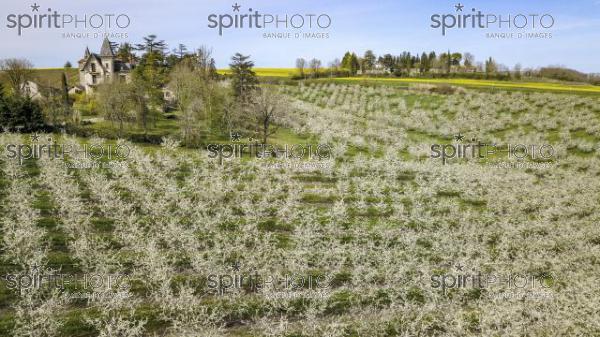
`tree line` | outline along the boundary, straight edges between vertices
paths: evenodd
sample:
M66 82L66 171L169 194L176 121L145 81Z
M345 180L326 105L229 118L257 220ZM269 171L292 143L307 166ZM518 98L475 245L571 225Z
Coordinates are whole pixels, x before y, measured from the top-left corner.
M378 56L371 50L367 50L362 56L358 56L355 52L347 51L341 59L337 58L330 62L327 69L321 68L321 61L317 59L307 61L303 58L297 58L296 63L297 74L295 79L325 77L373 76L416 77L457 77L481 79L486 78L505 80L514 79L518 80L524 77L550 78L559 80L585 82L600 84L600 75L585 74L563 67L558 66L535 69L529 68L525 69L518 63L511 68L500 63L491 57L478 62L472 53L467 52L463 53L448 51L437 53L433 51L413 54L407 50L395 56L389 53Z

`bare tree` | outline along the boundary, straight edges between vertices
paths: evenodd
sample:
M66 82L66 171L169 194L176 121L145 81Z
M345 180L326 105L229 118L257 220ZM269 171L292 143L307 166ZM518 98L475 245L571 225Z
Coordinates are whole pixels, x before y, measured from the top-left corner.
M114 83L100 85L97 90L99 107L104 115L105 119L119 124L119 136L123 136L124 124L135 120L135 116L131 113L130 88L128 84L117 81Z
M205 108L203 97L203 93L205 82L201 70L196 68L189 62L184 61L175 67L171 75L171 80L168 87L173 92L178 110L182 111L181 127L183 140L185 144L190 145L196 141L199 133L199 121L204 118Z
M306 64L306 60L303 58L298 58L296 61L296 68L297 68L299 72L301 77L303 78L305 77L304 72L304 71Z
M339 58L337 58L335 59L329 63L330 77L333 77L334 73L337 73L341 65L341 62Z
M206 46L200 46L197 50L196 55L198 64L197 65L198 69L202 72L203 75L208 76L210 75L211 69L211 64L213 60L212 55L212 49Z
M258 133L261 135L263 144L267 144L268 137L274 134L277 130L275 123L281 120L287 112L287 104L284 97L272 89L262 89L254 99L253 103L252 113L255 120Z
M516 79L521 79L522 75L522 67L520 63L517 63L514 67L514 68L513 72Z
M201 90L203 100L207 115L208 122L207 124L209 131L212 129L212 124L214 111L214 107L216 103L217 90L215 80L217 76L215 61L212 56L213 52L211 48L203 45L198 48L196 54L197 62L196 66L198 75L202 77L203 83Z
M313 78L318 76L318 73L321 67L321 61L315 58L313 58L309 63L309 68L311 69Z
M33 66L31 62L25 59L21 59L11 58L12 59L0 60L0 69L5 73L10 87L15 95L21 96L21 95L25 94L27 83L32 77L33 73Z
M468 52L465 52L463 56L464 61L463 62L464 66L468 69L473 67L475 64L475 59L474 55Z

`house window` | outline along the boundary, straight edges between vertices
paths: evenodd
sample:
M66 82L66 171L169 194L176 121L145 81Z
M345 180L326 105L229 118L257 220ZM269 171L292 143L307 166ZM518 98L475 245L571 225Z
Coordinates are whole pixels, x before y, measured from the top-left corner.
M92 75L92 84L97 84L97 77L96 75Z
M109 63L106 63L105 65L106 69L111 69L109 67Z
M91 70L92 72L96 72L96 65L97 64L93 63L91 65Z

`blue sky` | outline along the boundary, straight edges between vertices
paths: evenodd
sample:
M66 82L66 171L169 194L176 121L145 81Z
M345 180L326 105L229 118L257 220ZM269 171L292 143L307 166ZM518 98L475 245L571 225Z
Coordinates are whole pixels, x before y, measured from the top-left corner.
M23 57L30 59L36 67L61 67L67 59L75 64L87 45L93 51L99 51L102 39L88 38L63 38L62 33L104 31L91 29L26 29L20 37L14 29L9 29L7 17L12 14L35 14L30 6L37 2L41 14L51 8L62 14L127 14L131 19L131 24L126 30L109 29L110 32L127 33L127 39L114 38L115 42L139 42L144 35L155 34L169 43L172 48L181 42L190 47L211 46L219 67L226 67L232 54L238 51L251 56L258 67L293 67L296 57L319 58L326 64L349 49L360 54L370 48L378 55L386 53L398 54L405 50L419 53L432 50L439 52L447 50L473 53L479 62L490 56L510 67L519 62L524 67L536 67L550 65L563 65L587 72L600 72L600 0L580 0L576 2L524 0L484 1L460 1L465 7L465 14L473 7L485 14L511 15L522 14L550 14L556 22L551 29L538 29L526 31L552 33L552 38L534 39L492 39L486 37L485 32L520 32L514 29L452 29L443 37L439 29L430 28L432 14L457 14L455 6L459 1L421 0L338 0L326 1L238 0L242 13L246 13L250 7L262 14L280 15L307 14L328 14L332 20L331 26L325 30L295 29L229 29L220 37L217 30L208 27L208 15L213 14L234 14L232 6L237 1L209 0L119 0L91 1L53 0L4 0L0 13L0 58ZM326 39L270 39L262 37L264 33L325 32L330 36Z

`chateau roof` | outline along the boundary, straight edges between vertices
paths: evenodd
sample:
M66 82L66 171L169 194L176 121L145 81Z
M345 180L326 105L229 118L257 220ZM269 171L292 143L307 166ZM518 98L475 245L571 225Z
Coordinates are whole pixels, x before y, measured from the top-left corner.
M116 72L129 72L134 68L134 64L129 63L124 61L117 58L114 52L110 41L106 38L105 38L102 45L101 50L99 54L90 52L89 48L86 48L84 57L79 62L79 68L82 72L87 66L91 60L96 60L100 67L106 72L106 67L102 60L106 58L113 58L114 70Z
M106 71L106 68L105 68L103 63L102 62L100 55L93 53L91 53L84 61L80 69L85 69L89 63L92 59L96 59L97 62L104 71Z
M102 45L100 53L101 58L102 57L113 57L115 56L110 42L108 39L109 38L105 38Z

